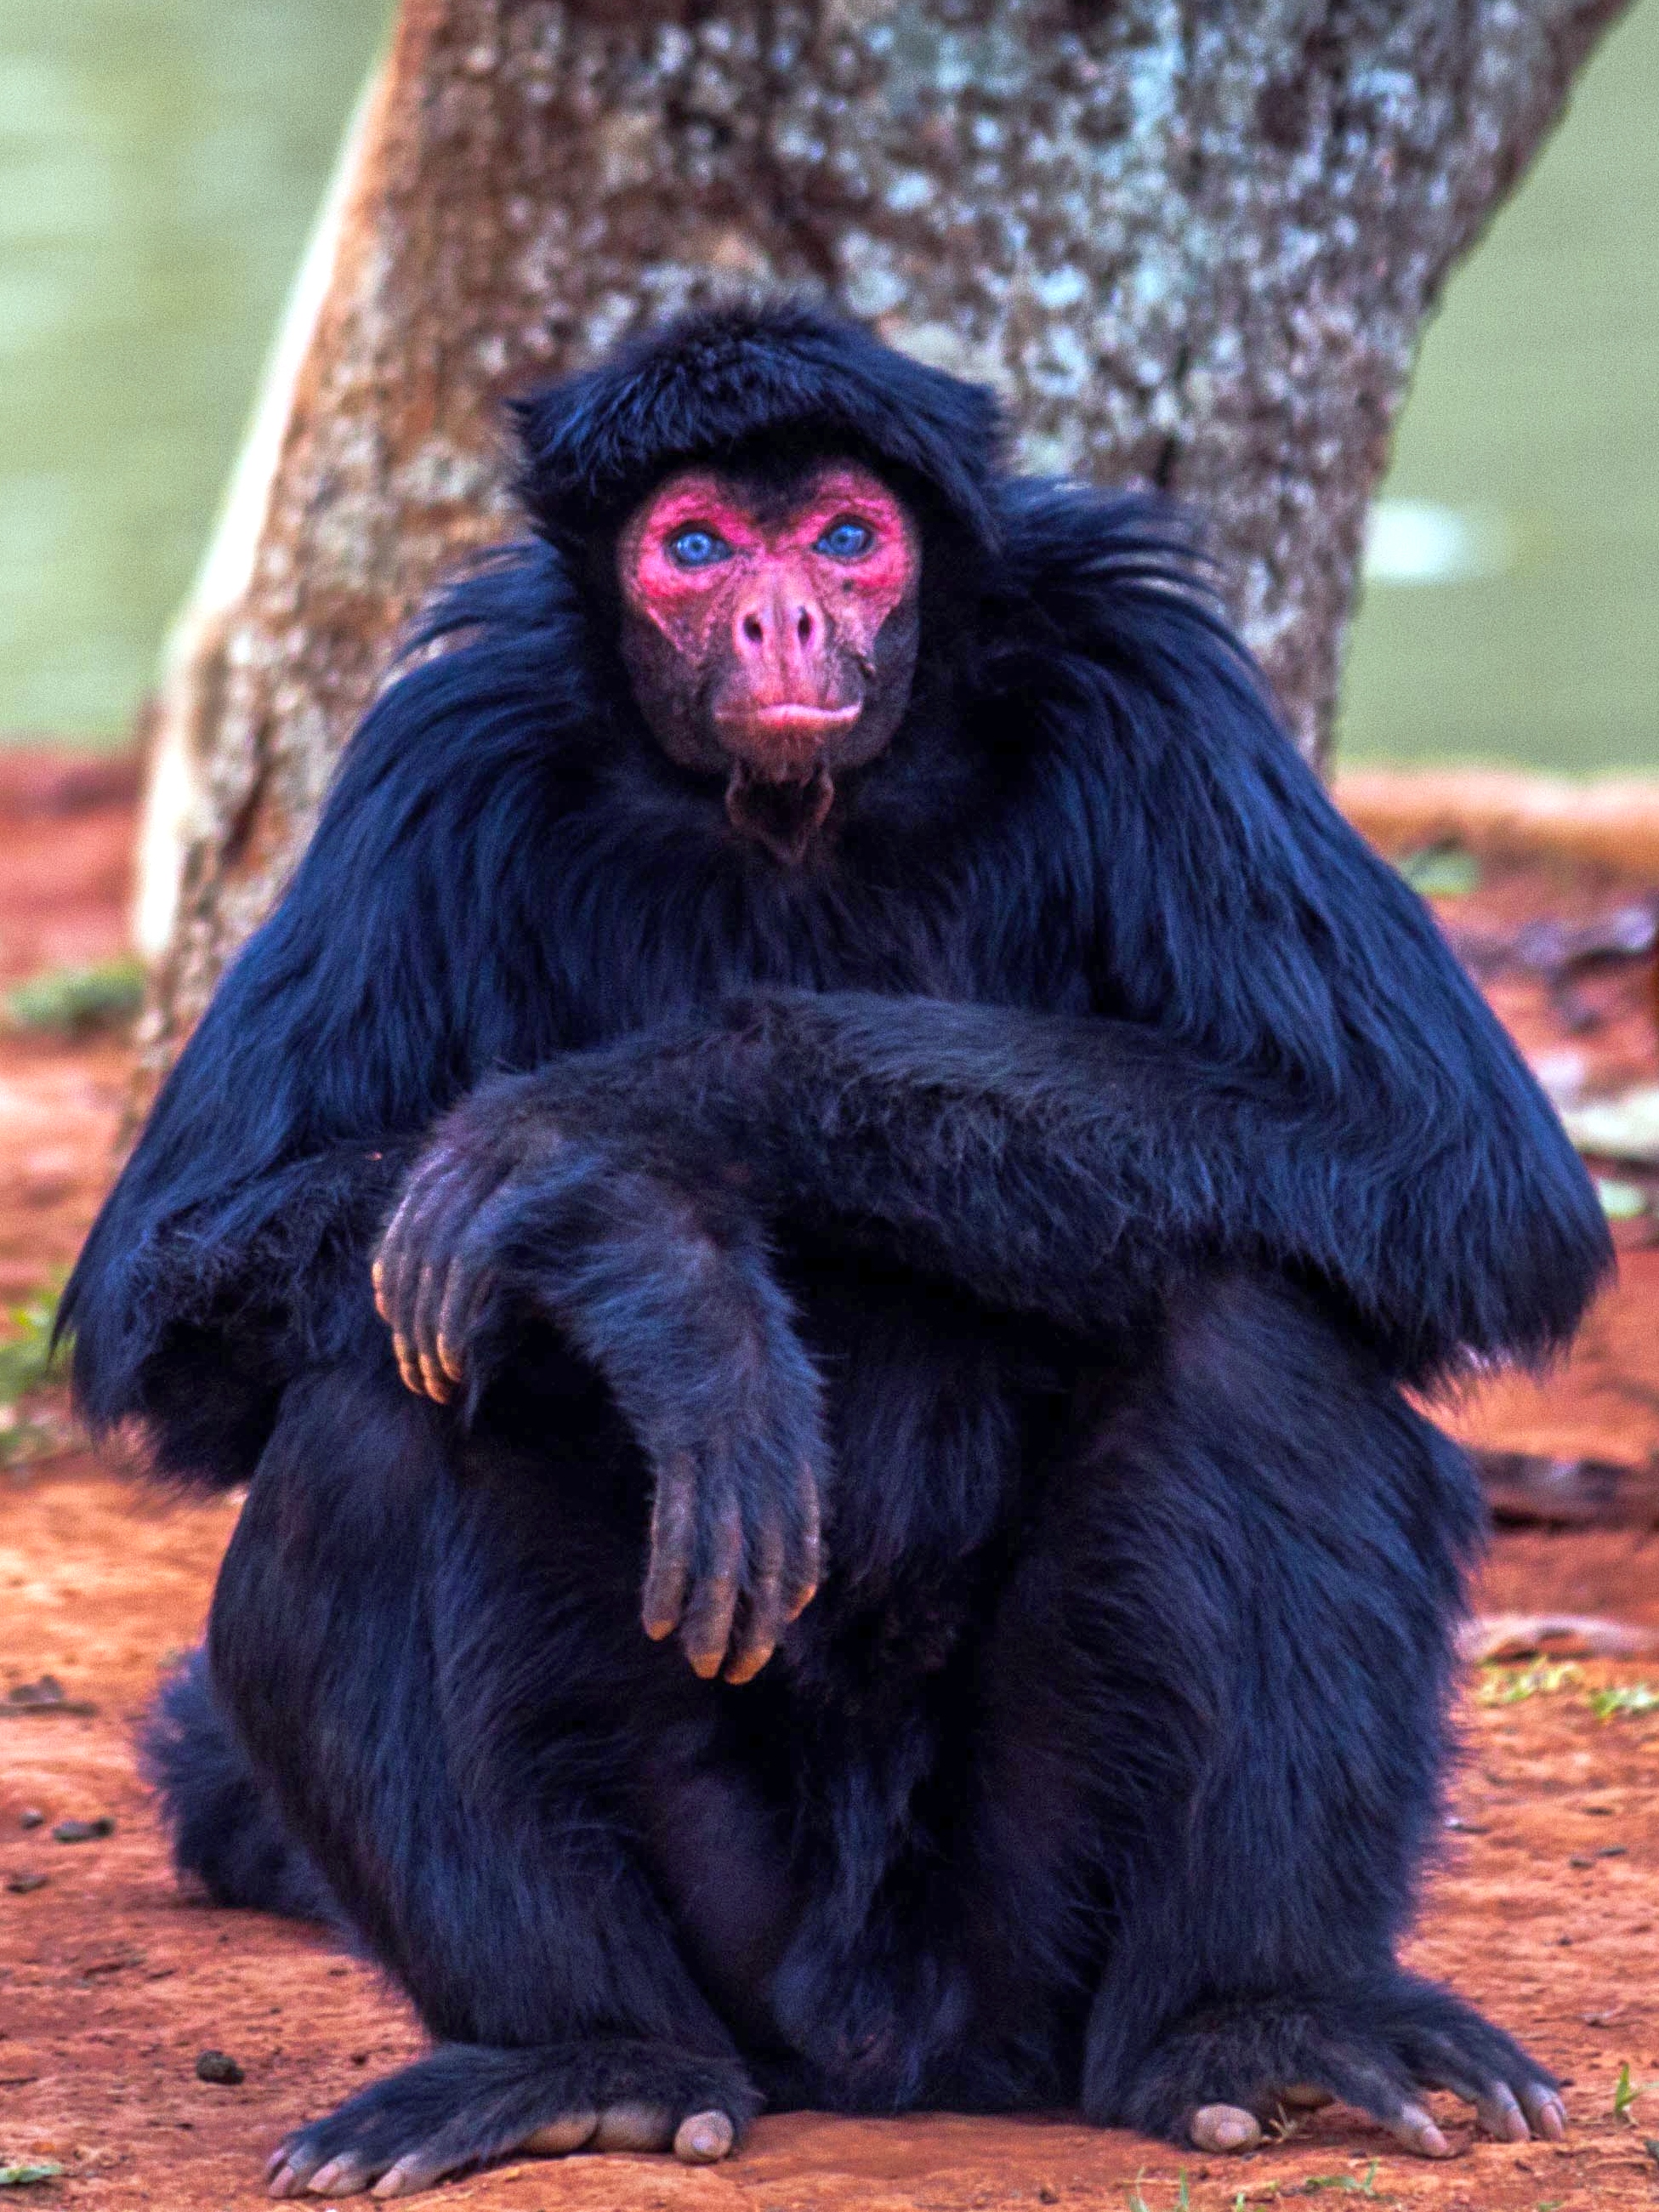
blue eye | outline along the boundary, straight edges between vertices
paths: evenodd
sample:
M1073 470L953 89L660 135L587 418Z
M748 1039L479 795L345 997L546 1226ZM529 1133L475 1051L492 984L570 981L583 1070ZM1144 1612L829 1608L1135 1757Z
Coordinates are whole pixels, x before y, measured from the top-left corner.
M814 550L839 559L848 560L856 558L868 551L874 542L874 532L865 524L848 519L843 519L832 525L819 538Z
M679 531L668 543L667 551L677 564L685 568L696 568L710 565L729 556L732 550L729 544L711 530L701 526L691 526Z

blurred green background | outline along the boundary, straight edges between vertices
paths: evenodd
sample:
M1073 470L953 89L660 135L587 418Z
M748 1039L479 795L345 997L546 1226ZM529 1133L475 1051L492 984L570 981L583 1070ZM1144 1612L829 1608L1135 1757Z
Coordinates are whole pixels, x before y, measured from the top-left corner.
M388 0L0 0L0 734L116 742L124 736L210 527L277 313L354 100L383 33ZM1365 598L1352 642L1340 743L1345 758L1485 758L1579 771L1659 762L1659 3L1638 0L1582 79L1568 119L1480 251L1455 279L1428 340L1373 532Z

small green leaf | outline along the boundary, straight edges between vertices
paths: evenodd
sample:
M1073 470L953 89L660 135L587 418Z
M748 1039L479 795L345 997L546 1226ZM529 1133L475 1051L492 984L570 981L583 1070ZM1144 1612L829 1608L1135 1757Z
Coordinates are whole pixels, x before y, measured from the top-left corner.
M57 1306L57 1297L42 1294L3 1316L10 1332L0 1344L0 1407L9 1406L50 1379L56 1362L52 1340Z
M13 1024L21 1028L81 1036L123 1025L138 1012L143 1000L144 972L139 961L125 958L83 968L65 968L46 971L15 987L6 998L6 1009Z
M1555 1694L1577 1684L1583 1671L1574 1662L1541 1662L1517 1669L1491 1663L1483 1668L1478 1696L1482 1705L1506 1705L1541 1694Z
M1590 1693L1587 1701L1590 1710L1598 1720L1606 1721L1622 1714L1642 1715L1659 1710L1659 1690L1646 1682L1610 1687Z
M48 2160L0 2163L0 2187L21 2187L50 2181L62 2175L64 2168L60 2163Z
M1399 863L1399 873L1423 897L1454 897L1466 896L1479 887L1482 874L1479 860L1454 840L1443 840L1407 854Z
M1632 2079L1628 2061L1621 2063L1615 2085L1613 2103L1613 2116L1618 2120L1630 2124L1630 2107L1648 2085L1636 2084Z
M1640 1186L1628 1182L1597 1176L1595 1180L1595 1187L1604 1214L1611 1220L1629 1220L1642 1218L1649 1210L1648 1194Z

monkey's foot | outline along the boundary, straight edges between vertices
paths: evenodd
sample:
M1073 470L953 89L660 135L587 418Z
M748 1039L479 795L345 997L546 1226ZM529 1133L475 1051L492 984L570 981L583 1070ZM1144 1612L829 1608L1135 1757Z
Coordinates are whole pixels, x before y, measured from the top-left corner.
M565 2155L575 2152L672 2152L684 2163L708 2163L726 2156L761 2102L738 2062L644 2042L597 2041L523 2049L451 2045L368 2087L325 2118L291 2134L270 2158L265 2179L272 2197L406 2196L511 2153Z
M1421 2100L1425 2090L1447 2090L1472 2105L1480 2125L1501 2142L1563 2137L1567 2117L1555 2081L1514 2040L1449 1993L1401 1974L1377 1985L1317 2001L1285 2000L1214 2008L1194 2015L1165 2034L1138 2065L1115 2116L1148 2132L1212 2153L1248 2152L1300 2110L1338 2100L1368 2114L1408 2150L1432 2159L1452 2155L1453 2148Z

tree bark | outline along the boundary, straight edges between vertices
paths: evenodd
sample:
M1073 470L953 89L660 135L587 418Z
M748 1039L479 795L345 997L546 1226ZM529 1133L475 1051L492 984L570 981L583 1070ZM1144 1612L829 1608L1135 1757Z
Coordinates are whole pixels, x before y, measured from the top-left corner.
M829 296L899 346L1002 391L1030 468L1161 485L1210 512L1232 604L1304 745L1317 757L1329 726L1364 525L1424 322L1443 281L1559 114L1574 72L1623 0L404 0L389 58L357 137L297 365L290 362L268 470L236 510L238 590L187 618L160 711L145 887L149 939L161 951L149 1038L152 1066L165 1065L201 1008L225 957L269 907L311 828L327 777L401 623L455 556L511 530L497 404L503 393L586 362L640 323L737 289L784 285Z

